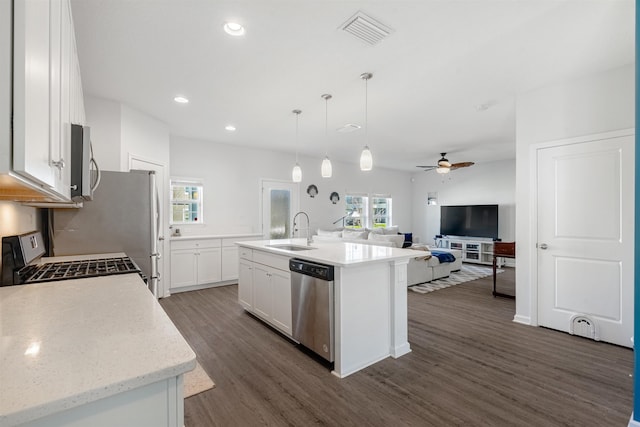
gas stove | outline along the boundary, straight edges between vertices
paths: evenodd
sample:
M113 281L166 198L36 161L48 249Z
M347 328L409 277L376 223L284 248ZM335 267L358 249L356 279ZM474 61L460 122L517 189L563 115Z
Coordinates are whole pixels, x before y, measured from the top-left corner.
M109 257L93 259L40 263L35 262L45 253L40 232L35 232L17 236L2 237L2 279L0 286L28 284L64 280L133 273L141 274L141 270L132 259L126 256L122 257Z

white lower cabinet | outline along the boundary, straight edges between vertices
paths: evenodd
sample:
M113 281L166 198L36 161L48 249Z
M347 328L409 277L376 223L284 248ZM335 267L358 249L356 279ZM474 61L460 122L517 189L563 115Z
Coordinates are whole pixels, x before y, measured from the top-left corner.
M233 280L238 279L239 275L238 264L238 247L234 244L233 246L225 247L223 245L221 257L222 261L222 275L221 280Z
M202 248L197 253L197 284L202 284L213 283L221 281L221 248Z
M210 240L196 240L180 242L172 242L171 259L171 289L175 289L218 282L221 280L221 251L219 238Z
M238 263L239 251L236 241L254 240L262 235L246 235L235 237L231 235L206 238L175 239L171 241L170 261L171 269L171 276L170 290L176 292L200 289L210 286L225 285L233 283L244 272L240 272ZM251 299L248 304L253 304Z
M189 286L193 286L197 284L197 260L196 255L193 250L189 249L184 250L171 250L171 289Z
M270 255L268 258L255 256L263 262L273 261L273 265L279 268L253 261L249 259L252 251L241 248L240 253L239 266L238 299L243 308L259 317L290 337L292 332L290 271L282 269L284 265L288 265L288 258Z

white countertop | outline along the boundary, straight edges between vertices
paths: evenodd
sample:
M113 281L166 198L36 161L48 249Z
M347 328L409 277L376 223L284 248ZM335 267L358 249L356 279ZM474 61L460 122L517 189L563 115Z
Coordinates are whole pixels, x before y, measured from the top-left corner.
M4 287L0 288L0 425L15 425L185 373L195 368L195 354L137 274L120 275Z
M298 246L307 246L306 239L281 239L277 240L243 241L237 242L238 246L269 252L274 254L285 255L336 266L345 267L367 263L387 262L389 261L416 258L416 250L403 249L366 244L339 242L312 242L309 250L293 251L270 247L268 245L292 244Z
M177 236L171 235L170 240L183 240L206 239L212 239L235 238L260 237L263 235L260 233L253 233L251 234L235 234L213 235L183 235Z

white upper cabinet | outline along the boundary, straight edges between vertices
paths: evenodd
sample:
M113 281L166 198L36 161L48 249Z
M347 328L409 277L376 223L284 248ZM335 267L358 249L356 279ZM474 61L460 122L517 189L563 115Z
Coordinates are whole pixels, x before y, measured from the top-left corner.
M57 194L60 201L70 201L70 182L71 124L86 124L82 89L70 0L22 0L13 2L14 25L13 30L14 43L13 96L13 170L49 193Z
M41 0L25 0L14 2L14 71L13 128L14 132L13 143L13 169L28 178L48 187L55 187L54 169L50 163L50 63L50 17L51 7L50 2Z

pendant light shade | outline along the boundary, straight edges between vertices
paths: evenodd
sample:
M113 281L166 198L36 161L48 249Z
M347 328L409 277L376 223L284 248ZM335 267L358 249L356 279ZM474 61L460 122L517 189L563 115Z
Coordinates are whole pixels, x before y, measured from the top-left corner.
M361 154L360 161L360 169L363 171L368 171L372 170L373 160L371 152L368 145L368 80L374 76L370 73L364 73L359 76L365 81L365 145Z
M302 181L302 170L298 163L296 163L292 171L292 181L298 183Z
M332 166L331 162L327 156L322 162L321 169L321 174L323 178L330 178L332 175Z
M328 100L332 98L332 95L328 94L324 94L320 96L325 100L325 157L322 162L321 169L321 176L324 178L331 178L332 174L332 165L330 160L328 156Z
M368 146L365 146L361 154L360 159L360 169L363 171L368 171L372 170L373 162L373 160L371 152Z
M302 170L298 162L298 124L299 116L302 111L298 109L292 111L296 116L296 162L293 168L292 173L292 181L298 183L302 181Z

